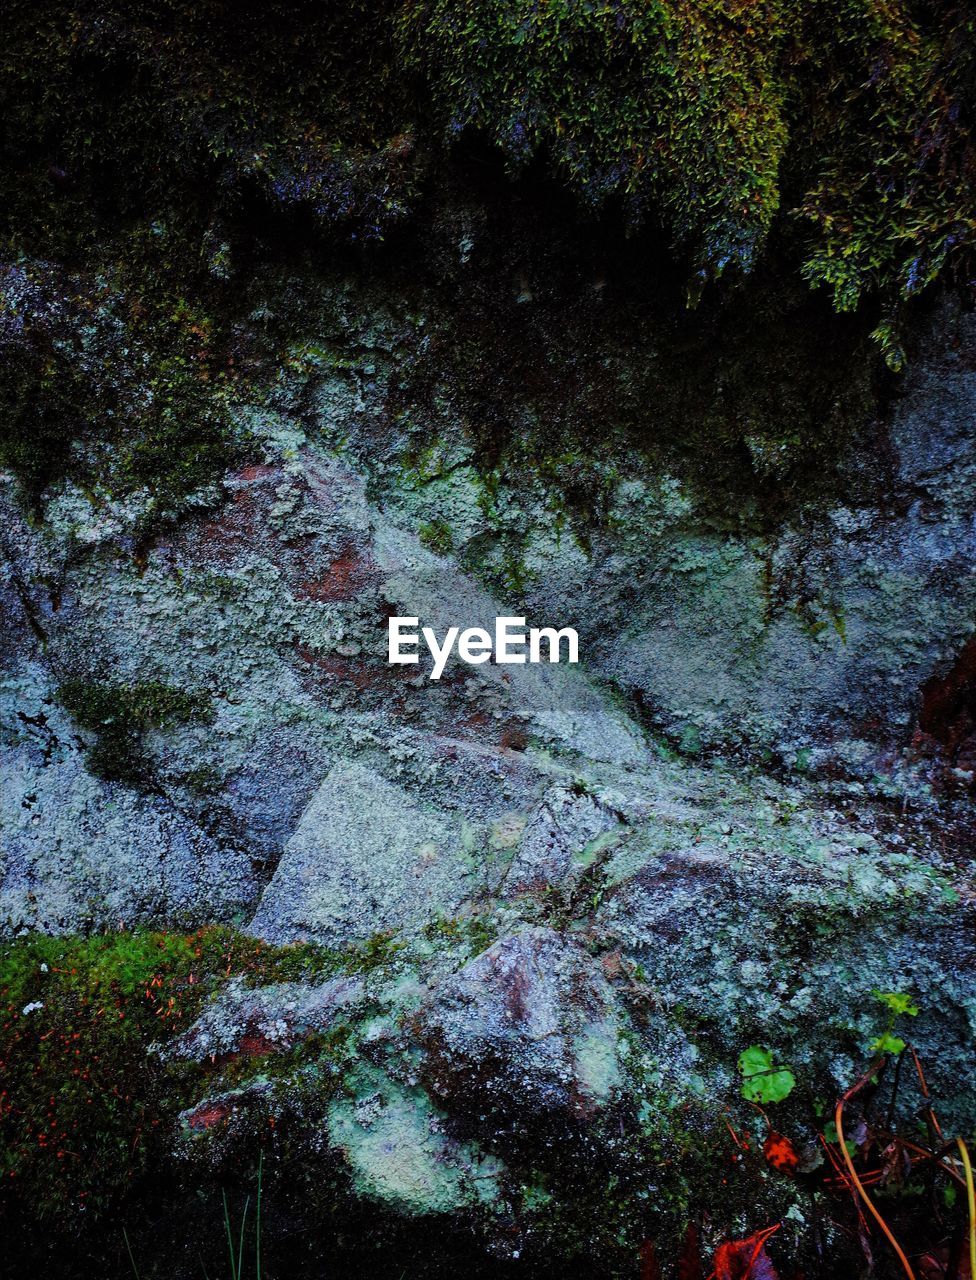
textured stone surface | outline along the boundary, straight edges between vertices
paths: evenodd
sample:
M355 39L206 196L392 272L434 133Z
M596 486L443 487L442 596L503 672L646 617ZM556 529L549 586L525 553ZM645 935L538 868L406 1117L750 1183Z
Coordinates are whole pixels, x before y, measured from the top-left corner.
M364 940L377 933L415 929L439 913L453 915L474 889L474 869L464 854L459 824L442 812L416 804L405 791L360 765L345 763L335 765L305 811L264 894L251 929L277 943L308 939L336 944Z
M550 929L532 928L498 941L440 986L435 1001L422 1013L423 1037L429 1039L432 1061L427 1082L435 1094L456 1100L462 1098L503 1109L586 1109L607 1102L619 1080L616 1019L613 997L598 963Z
M617 815L586 793L581 794L565 787L557 786L548 793L521 834L516 852L506 878L505 889L510 892L550 885L557 886L580 874L591 864L601 850L612 844L619 827Z
M178 1058L202 1060L240 1054L258 1055L286 1050L310 1035L330 1028L341 1011L363 998L363 982L357 978L344 976L316 984L292 982L257 988L248 987L238 980L229 981L189 1030L168 1048L169 1054Z
M28 519L11 482L2 482L0 600L0 927L6 933L233 922L257 940L322 943L339 975L223 989L166 1057L205 1072L198 1101L181 1116L180 1153L220 1165L277 1121L295 1126L310 1166L396 1214L450 1213L512 1259L538 1213L560 1201L538 1172L559 1136L580 1168L648 1157L645 1187L676 1159L685 1124L702 1129L739 1099L734 1062L748 1044L770 1045L819 1102L852 1083L884 1022L873 990L910 992L920 1007L911 1032L939 1090L940 1116L961 1131L974 1122L973 807L966 749L968 667L953 668L976 617L974 320L944 309L873 444L845 458L844 498L807 498L763 532L741 511L721 525L677 468L627 451L606 433L607 509L584 537L562 518L562 455L540 468L530 450L487 477L468 434L446 408L424 417L422 434L388 408L401 351L422 327L408 298L338 290L344 356L291 361L262 403L237 406L236 423L252 454L184 519L136 545L138 503L94 505L68 485L50 495L43 524ZM448 667L441 682L385 663L387 617L414 614L439 631L512 613L581 630L580 667ZM67 679L98 684L149 681L208 697L212 717L145 731L137 783L95 777L90 765L99 730L71 722L57 692ZM764 1186L771 1222L804 1211L798 1191Z
M330 1110L329 1137L346 1156L359 1193L384 1201L408 1213L444 1213L473 1209L490 1202L498 1193L497 1179L503 1165L471 1144L457 1143L444 1134L443 1116L432 1105L422 1090L408 1090L380 1074L363 1070L353 1081L353 1100L339 1102Z
M0 924L7 932L27 928L55 932L125 926L140 921L162 921L189 926L231 916L253 898L256 886L251 861L243 851L213 837L174 796L163 793L145 795L95 777L87 770L75 728L53 699L48 677L38 662L22 661L6 669L0 690L11 712L0 743Z

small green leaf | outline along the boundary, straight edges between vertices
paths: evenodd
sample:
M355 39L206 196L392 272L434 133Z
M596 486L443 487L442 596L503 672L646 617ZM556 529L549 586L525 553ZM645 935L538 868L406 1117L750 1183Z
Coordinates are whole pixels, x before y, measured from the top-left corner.
M744 1077L740 1092L746 1100L764 1105L780 1102L791 1093L796 1083L795 1077L790 1069L774 1066L772 1052L759 1046L752 1046L743 1051L738 1060L738 1069Z
M823 1133L825 1140L831 1144L839 1144L839 1138L834 1120L830 1121L824 1128ZM845 1139L845 1146L849 1155L852 1157L856 1154L856 1144L849 1139Z
M738 1060L738 1070L746 1077L773 1069L773 1057L771 1052L758 1046L751 1046L741 1053Z
M906 1043L903 1039L888 1032L885 1032L871 1043L870 1052L877 1054L889 1054L898 1055L905 1049Z
M920 1010L909 994L898 992L882 992L875 989L872 993L874 997L889 1008L897 1015L905 1014L915 1017Z

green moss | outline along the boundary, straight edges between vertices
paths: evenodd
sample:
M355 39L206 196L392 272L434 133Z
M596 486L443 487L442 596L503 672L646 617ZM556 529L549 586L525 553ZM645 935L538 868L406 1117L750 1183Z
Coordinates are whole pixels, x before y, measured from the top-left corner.
M567 419L631 431L651 403L662 407L661 436L678 441L709 474L749 470L785 491L825 466L865 382L863 359L847 360L830 339L804 365L793 348L825 333L821 316L801 313L799 331L780 321L801 278L829 290L834 307L851 313L857 341L871 335L893 368L904 361L900 307L936 278L965 279L974 239L973 18L947 0L922 11L905 1L847 0L797 6L777 0L746 6L719 0L591 5L504 0L475 7L462 0L345 0L313 14L285 4L230 21L225 6L91 1L76 9L17 1L10 9L0 80L6 111L0 170L0 243L7 253L0 279L0 464L18 473L38 516L53 482L70 477L100 510L127 498L140 533L187 510L240 455L227 405L247 393L275 316L297 317L295 298L248 295L255 262L295 246L314 247L321 232L351 243L376 242L417 210L421 262L445 205L420 198L456 185L474 136L489 140L513 170L545 167L586 206L610 211L593 239L618 250L622 223L669 228L674 291L700 307L689 323L646 324L638 312L608 349L596 312L581 327L549 285L566 247L548 223L531 256L542 268L507 315L490 315L492 290L475 280L447 362L442 343L427 343L429 396L488 438L529 436L525 450L557 473L575 507L604 501L592 437L566 435ZM280 347L262 353L293 372L361 365L284 321ZM701 282L734 266L764 274L767 290L724 288L721 307ZM645 309L654 310L663 283L640 257L631 267ZM447 526L436 518L421 533L434 551L448 550ZM515 554L496 573L514 592L524 578ZM497 279L521 278L526 264L517 254ZM442 143L455 143L463 164L455 168ZM517 386L527 402L514 414L509 403ZM494 442L482 460L486 471L499 460ZM766 350L742 335L764 330Z
M0 374L0 403L4 408L0 437L0 463L18 474L37 513L47 487L65 476L77 482L98 509L107 498L137 496L141 506L139 522L143 527L180 513L187 499L220 476L236 455L227 409L228 371L216 351L219 336L209 315L174 296L163 245L136 233L114 246L117 258L99 263L108 274L70 272L47 264L29 264L10 269L0 280L0 325L6 326L5 357Z
M801 501L854 482L858 469L849 466L878 412L884 376L869 339L870 317L833 315L827 302L786 281L787 264L768 262L732 292L707 296L693 315L682 310L671 276L624 250L608 255L607 282L597 303L579 286L586 264L565 225L544 233L529 219L502 224L483 247L480 267L459 283L451 309L434 309L400 345L401 358L387 406L423 420L427 453L439 457L461 428L478 476L466 500L477 502L491 531L455 547L462 564L501 591L520 592L531 577L531 520L562 529L588 551L599 531L620 514L618 496L637 470L676 477L696 507L696 517L717 530L763 533ZM494 283L513 274L527 244L535 264L527 269L539 300L529 308L515 303ZM456 483L443 489L445 508L425 511L431 526L450 519ZM403 465L413 465L418 441L403 432ZM647 282L634 282L641 265L650 272Z
M727 3L649 4L632 0L592 7L565 0L543 6L524 0L473 7L462 0L406 3L399 22L409 61L431 85L441 118L452 134L472 125L483 130L517 167L545 150L557 172L593 206L613 195L625 200L631 221L642 221L652 207L665 211L679 242L691 246L703 269L720 270L732 260L749 266L779 204L777 172L787 139L784 80L778 69L786 27L782 5L769 2L743 9Z
M370 972L391 964L406 951L406 943L391 930L375 934L359 945L351 944L343 948L329 947L321 944L301 943L280 947L266 947L262 942L254 941L254 973L261 982L319 981L341 974L351 975Z
M449 947L453 953L463 946L469 958L480 954L495 942L498 936L497 928L488 917L481 915L472 915L449 917L438 915L425 926L424 935L428 940L437 944Z
M421 524L418 534L420 541L434 553L443 556L448 554L453 546L453 535L450 527L444 520L435 520Z
M464 0L409 0L397 20L408 62L432 89L433 101L449 137L473 127L488 136L516 168L543 154L555 172L591 206L617 198L632 222L662 218L698 272L689 296L695 302L705 276L752 265L784 200L797 192L802 217L815 234L806 246L804 275L831 288L838 308L851 309L865 290L879 290L891 301L913 295L973 247L974 153L969 131L976 76L974 17L949 1L922 9L905 1L835 0L827 4L796 5L776 0L746 6L722 0L621 0L603 5L502 0L477 7ZM890 319L876 333L893 365L900 361Z
M314 1105L319 1109L340 1089L345 1068L356 1059L356 1040L354 1028L340 1021L325 1032L315 1032L304 1035L296 1044L278 1051L251 1056L246 1053L235 1055L225 1063L208 1083L209 1094L228 1092L260 1081L283 1087L287 1091L297 1087L304 1093L314 1092Z
M207 721L213 714L210 697L206 693L181 690L160 682L148 681L126 685L75 678L64 682L58 689L58 699L79 725L95 735L86 753L91 770L103 778L134 784L144 781L148 765L143 748L143 736L150 731L164 731L191 721Z
M35 5L15 0L6 14L7 41L0 67L0 82L8 108L4 150L6 217L70 244L98 239L100 214L127 221L149 209L158 217L164 209L197 217L205 234L200 250L211 273L226 274L234 243L220 225L220 214L244 202L299 209L324 222L346 224L353 233L375 236L402 212L401 185L410 160L409 140L397 136L402 92L392 73L386 4L344 0L315 12L287 4L233 13L215 0L193 5L174 0L159 4L96 0L71 11L50 0Z
M346 953L346 965L349 972L368 972L389 964L398 953L405 950L407 944L398 938L394 929L374 934L359 947L350 947Z
M60 1221L66 1215L101 1211L120 1197L158 1155L168 1116L185 1097L186 1071L165 1066L148 1052L149 1045L185 1028L195 1016L223 961L226 939L217 931L208 931L188 938L154 933L116 934L80 940L36 936L9 944L0 953L0 1005L4 1011L0 1052L4 1092L0 1108L0 1164L5 1192L23 1200L36 1220Z
M313 981L333 973L373 967L378 953L389 954L390 940L349 956L310 945L277 948L224 927L209 927L189 936L147 930L65 938L32 935L0 946L0 1199L17 1199L35 1221L59 1221L78 1213L101 1213L118 1204L146 1171L164 1164L177 1114L198 1100L202 1086L214 1087L207 1065L163 1060L153 1049L189 1028L207 999L233 975L257 986L298 979ZM224 1067L223 1083L231 1087L261 1075L286 1078L312 1067L314 1078L335 1087L335 1066L353 1050L352 1030L341 1024L272 1058L241 1059Z

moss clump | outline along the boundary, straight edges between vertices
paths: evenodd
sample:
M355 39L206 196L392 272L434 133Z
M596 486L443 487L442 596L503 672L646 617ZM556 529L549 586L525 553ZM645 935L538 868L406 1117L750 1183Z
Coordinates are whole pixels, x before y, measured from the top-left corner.
M96 1215L117 1206L145 1171L157 1170L164 1164L178 1113L196 1101L207 1066L163 1060L153 1049L185 1032L199 1013L205 1000L234 975L256 985L298 978L309 980L342 967L344 959L314 946L277 948L222 927L210 927L189 936L144 930L84 938L35 935L6 943L0 950L0 1208L17 1206L36 1223L59 1223L80 1213ZM340 1027L297 1047L282 1059L282 1069L344 1054L350 1032Z
M91 0L75 7L15 0L8 8L0 84L6 111L0 184L7 238L18 250L61 256L104 241L105 225L174 218L195 229L187 248L216 279L233 271L236 221L260 226L270 212L300 230L316 226L355 244L380 240L422 204L423 185L445 164L442 143L475 132L499 149L513 170L540 162L589 207L616 206L629 224L665 228L693 276L692 301L706 277L755 263L772 230L791 227L805 277L832 290L837 307L851 309L864 293L880 292L893 307L941 274L963 271L975 241L976 165L972 115L976 92L976 19L955 0L839 0L797 5L785 0L613 0L604 4L527 0L344 0L327 6L200 3ZM897 364L894 317L889 314L877 334Z
M408 58L430 85L449 134L480 127L516 166L546 152L555 170L592 206L619 195L633 223L663 212L681 243L692 243L700 267L719 270L731 262L749 266L779 204L778 171L788 135L785 111L786 84L779 68L786 29L782 4L665 3L625 0L603 6L565 0L543 6L524 0L478 5L461 0L415 0L404 5L400 23Z
M732 265L750 268L782 205L800 211L814 235L806 242L804 273L812 282L830 286L839 309L851 309L863 291L880 289L890 300L913 296L953 261L962 262L976 240L976 160L971 133L976 84L976 27L970 10L947 0L922 8L904 1L848 0L798 5L779 0L746 5L725 0L618 0L602 5L505 0L483 5L464 0L407 0L397 20L408 60L426 85L449 137L472 126L488 136L516 167L544 155L560 177L593 206L615 197L633 221L664 221L703 279ZM877 333L897 364L890 328Z
M435 520L421 524L418 535L421 543L436 554L442 556L449 554L453 547L453 535L450 527L444 520Z
M119 934L82 940L36 936L9 944L0 954L0 1003L3 1019L0 1053L4 1091L0 1105L0 1165L5 1193L28 1206L34 1219L58 1221L83 1211L97 1213L119 1198L159 1154L168 1109L179 1105L186 1071L166 1067L147 1052L149 1045L185 1028L194 1019L226 952L225 937L212 931L188 938L156 933Z
M346 0L326 6L274 5L90 0L73 8L15 0L8 8L0 81L5 126L0 154L0 463L20 475L38 515L51 482L68 475L99 505L137 496L143 527L180 514L238 455L227 408L278 304L248 307L243 273L273 254L314 247L323 235L351 246L376 244L415 215L419 242L428 242L444 212L480 197L468 162L488 141L512 171L548 172L573 195L577 238L580 202L604 217L592 242L620 247L622 228L645 227L647 242L670 244L671 265L693 305L710 277L756 269L776 252L776 289L805 280L829 291L835 308L859 315L893 368L903 363L899 310L936 278L970 281L976 205L976 41L972 14L951 0L920 7L905 0L840 0L795 6L786 0L617 0L604 4L523 0ZM614 361L568 343L563 358L540 359L521 319L522 354L497 376L532 388L558 376L565 399L600 421L614 397ZM691 388L706 403L686 405L702 436L715 435L743 408L735 371L716 380L717 424L706 385ZM760 426L745 443L761 470L787 468L803 424L833 402L820 396L784 443ZM629 342L659 372L668 354L635 331ZM638 270L646 304L653 308L657 279ZM535 286L517 289L526 314L541 294ZM706 349L717 336L705 315L697 336ZM758 395L764 370L749 367L743 377ZM791 371L790 353L775 353L772 369ZM430 529L433 550L445 545L442 529ZM467 275L483 249L465 257Z
M928 6L870 0L830 0L825 4L797 6L797 22L805 58L798 68L806 99L802 122L806 130L796 129L796 165L806 189L798 210L814 234L802 272L813 284L829 286L838 310L852 310L866 291L880 291L890 310L876 332L891 365L898 368L902 359L891 309L898 299L912 298L939 275L965 266L976 235L976 151L973 144L973 107L976 102L976 17L970 7L947 0Z
M2 154L7 218L42 235L55 231L73 245L81 234L96 240L100 215L124 221L146 211L185 210L211 228L206 243L214 271L223 270L227 251L218 217L242 203L304 213L363 237L375 236L403 210L398 189L410 166L411 144L398 128L402 95L393 72L387 4L347 0L325 6L245 3L231 7L219 2L93 0L71 9L53 0L14 0L6 14L6 43L0 73L7 125Z
M209 694L181 690L160 682L148 681L129 685L102 683L75 678L65 682L58 688L58 699L81 727L96 735L87 752L88 763L94 773L103 778L134 784L144 781L148 764L143 747L144 735L152 730L163 731L191 721L205 721L213 715Z
M479 955L497 940L498 932L496 925L486 915L477 915L446 917L440 914L425 926L424 935L429 942L450 948L453 953L461 948L465 949L469 958Z

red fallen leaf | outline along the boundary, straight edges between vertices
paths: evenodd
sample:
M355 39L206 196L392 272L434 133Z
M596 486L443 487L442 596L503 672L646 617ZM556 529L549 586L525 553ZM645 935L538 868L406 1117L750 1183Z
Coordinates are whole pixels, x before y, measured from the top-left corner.
M654 1244L652 1240L645 1240L641 1246L640 1251L640 1280L662 1280L661 1273Z
M764 1154L769 1164L780 1171L792 1173L797 1168L799 1161L798 1153L790 1139L784 1135L771 1130L765 1140L763 1148Z
M946 1246L941 1246L924 1255L918 1260L918 1273L921 1280L945 1280L951 1276L960 1280L971 1280L971 1271L968 1250L965 1246L957 1250L957 1256L953 1260L950 1249Z
M780 1223L739 1241L723 1243L715 1252L713 1276L715 1280L780 1280L765 1249L765 1242L778 1229Z
M703 1275L697 1230L694 1223L689 1223L685 1235L678 1261L677 1274L679 1280L703 1280Z

